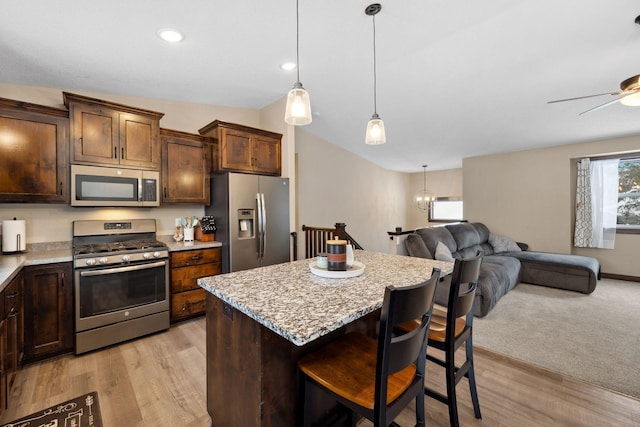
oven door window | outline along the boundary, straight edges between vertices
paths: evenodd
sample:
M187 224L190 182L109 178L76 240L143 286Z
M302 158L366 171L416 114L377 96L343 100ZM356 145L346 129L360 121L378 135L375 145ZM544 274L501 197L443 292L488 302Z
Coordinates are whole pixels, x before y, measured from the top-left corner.
M80 318L84 318L128 309L166 300L166 277L165 262L160 262L161 266L149 268L144 265L112 268L90 271L80 275L79 300Z

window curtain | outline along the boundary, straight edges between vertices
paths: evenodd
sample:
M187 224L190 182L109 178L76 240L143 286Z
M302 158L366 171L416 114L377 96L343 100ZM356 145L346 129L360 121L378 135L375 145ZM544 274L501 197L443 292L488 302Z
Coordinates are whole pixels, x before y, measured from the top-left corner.
M578 162L578 173L576 191L576 220L574 238L574 246L583 247L614 249L617 220L618 188L619 183L618 172L619 159L613 159L593 161L589 159L583 159Z
M593 240L592 212L591 195L590 168L590 158L578 160L577 165L576 202L576 212L574 236L574 247L594 247Z

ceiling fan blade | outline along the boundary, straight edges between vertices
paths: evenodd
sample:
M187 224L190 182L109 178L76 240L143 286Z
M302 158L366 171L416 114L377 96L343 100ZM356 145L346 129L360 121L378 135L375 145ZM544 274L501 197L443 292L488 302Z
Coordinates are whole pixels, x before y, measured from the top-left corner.
M619 95L623 93L624 92L614 92L610 93L607 93L597 94L585 96L556 100L546 102L548 103L557 103L561 102L577 100L607 95Z
M588 110L584 111L578 114L580 115L592 112L611 105L619 101L622 98L618 98L616 99L599 105Z

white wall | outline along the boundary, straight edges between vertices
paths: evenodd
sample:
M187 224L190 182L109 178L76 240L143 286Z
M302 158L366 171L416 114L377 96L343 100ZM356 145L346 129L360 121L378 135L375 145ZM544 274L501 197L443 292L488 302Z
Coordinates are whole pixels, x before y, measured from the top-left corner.
M575 175L573 168L577 158L640 150L640 136L635 136L594 142L566 145L548 148L463 159L463 190L465 217L470 221L484 222L492 232L530 244L532 250L586 255L598 258L605 273L640 277L640 265L637 261L637 252L640 245L640 235L617 235L615 249L576 249L572 247L575 190Z
M337 221L346 223L348 233L367 250L390 252L388 231L393 231L397 225L407 229L407 201L411 196L409 174L391 171L381 168L335 145L316 137L299 126L295 129L296 151L298 159L298 211L299 257L304 258L302 225L322 227L332 227Z

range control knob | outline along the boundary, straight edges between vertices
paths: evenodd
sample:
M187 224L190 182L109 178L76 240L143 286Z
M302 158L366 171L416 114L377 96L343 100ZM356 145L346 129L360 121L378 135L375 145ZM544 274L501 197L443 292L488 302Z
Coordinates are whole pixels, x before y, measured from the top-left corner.
M149 253L144 253L143 256L144 259L148 259L151 258L152 255Z
M103 257L98 260L98 262L101 264L106 264L108 262L108 258L107 257Z
M94 259L87 259L86 261L86 265L91 266L95 265L96 264L96 260Z
M157 251L153 253L154 258L156 258L160 257L160 252Z
M129 255L123 255L122 257L122 261L125 262L129 262L130 260L130 259Z

